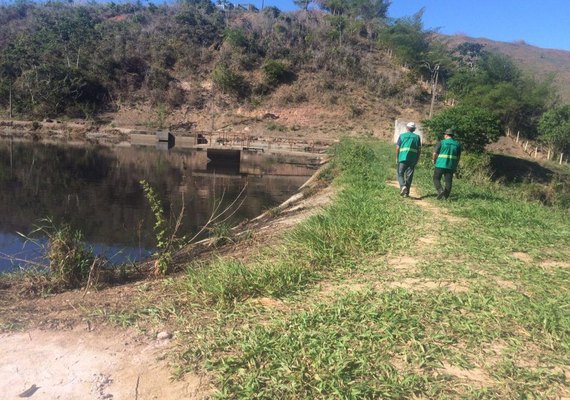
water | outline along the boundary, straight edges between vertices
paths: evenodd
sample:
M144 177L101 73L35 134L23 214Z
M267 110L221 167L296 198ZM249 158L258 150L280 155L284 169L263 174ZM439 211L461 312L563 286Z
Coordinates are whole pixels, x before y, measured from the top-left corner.
M222 153L175 148L165 151L150 147L122 147L80 146L10 141L0 141L0 271L8 271L26 263L21 260L45 265L46 237L40 233L29 234L39 227L66 224L82 232L86 244L94 249L95 254L103 255L115 263L140 260L155 251L154 219L139 181L146 180L159 195L168 218L176 218L184 203L184 216L179 234L192 236L207 222L216 204L221 203L219 209L223 209L233 202L242 192L243 204L225 223L232 224L254 217L285 200L297 190L315 170L307 164L307 158L295 158L242 152Z

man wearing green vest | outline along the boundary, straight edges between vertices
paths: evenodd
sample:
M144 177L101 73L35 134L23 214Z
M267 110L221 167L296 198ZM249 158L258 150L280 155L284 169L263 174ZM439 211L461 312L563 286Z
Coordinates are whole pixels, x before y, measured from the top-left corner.
M420 136L414 133L416 126L414 122L409 122L406 126L408 130L407 132L400 134L396 145L397 147L397 160L398 164L397 169L397 173L400 189L400 196L408 197L413 178L414 169L420 156L421 148L421 141Z
M451 129L447 129L444 135L444 139L439 142L436 146L433 153L432 158L435 165L435 170L433 178L434 185L438 194L436 199L447 199L450 194L452 186L453 174L456 170L461 156L461 147L460 143L453 139L455 132ZM443 175L445 182L445 189L442 188L441 181Z

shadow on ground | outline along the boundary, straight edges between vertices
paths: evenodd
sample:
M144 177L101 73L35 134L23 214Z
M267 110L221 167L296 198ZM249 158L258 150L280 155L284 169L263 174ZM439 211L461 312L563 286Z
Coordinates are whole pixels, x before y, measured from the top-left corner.
M492 177L496 181L502 181L508 183L515 183L527 181L541 183L550 183L555 175L555 172L549 169L544 167L537 163L532 161L504 155L494 154L491 159L491 166L493 173Z

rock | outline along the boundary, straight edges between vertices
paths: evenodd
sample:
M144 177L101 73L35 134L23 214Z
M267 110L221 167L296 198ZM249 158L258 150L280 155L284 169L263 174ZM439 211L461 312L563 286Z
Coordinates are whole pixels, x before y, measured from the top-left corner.
M157 339L160 340L166 340L172 338L172 334L166 331L162 331L157 334Z

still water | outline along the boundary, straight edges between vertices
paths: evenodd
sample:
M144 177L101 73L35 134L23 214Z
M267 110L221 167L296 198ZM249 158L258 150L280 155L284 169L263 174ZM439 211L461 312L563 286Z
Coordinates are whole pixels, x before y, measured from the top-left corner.
M146 180L158 194L168 217L175 219L184 204L184 215L179 235L192 235L204 225L219 202L222 210L242 193L242 198L235 204L242 204L225 223L230 225L253 217L285 200L303 184L316 168L307 157L276 156L245 152L216 152L212 150L171 149L161 150L154 147L118 147L62 145L2 140L0 144L0 273L25 265L24 259L47 265L45 258L46 239L40 234L29 235L37 228L46 225L45 219L49 218L57 226L65 223L82 232L86 244L94 249L94 254L103 255L115 263L140 260L153 253L156 244L153 229L154 219L139 181Z

